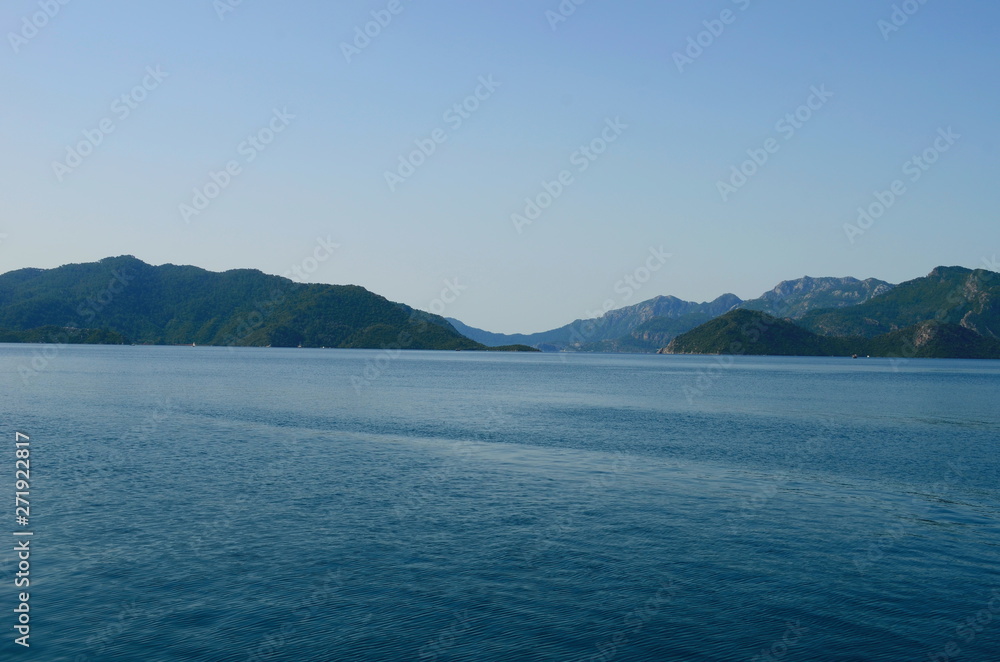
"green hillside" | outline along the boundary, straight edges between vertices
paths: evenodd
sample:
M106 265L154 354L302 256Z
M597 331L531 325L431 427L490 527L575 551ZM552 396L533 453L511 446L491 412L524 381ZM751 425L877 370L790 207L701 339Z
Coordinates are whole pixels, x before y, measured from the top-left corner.
M927 321L867 340L865 353L875 356L887 356L911 358L949 358L1000 359L1000 340L984 337L967 328L955 324Z
M763 355L826 355L831 352L830 341L787 321L776 318L763 312L743 309L738 309L729 312L677 337L665 348L664 353L683 354L740 354Z
M0 343L50 343L73 344L126 344L130 342L127 338L113 331L106 329L85 329L70 327L66 328L53 325L49 325L32 329L22 330L0 329Z
M731 354L797 356L848 356L853 354L876 357L919 358L954 358L993 359L1000 358L1000 340L984 337L971 330L956 324L927 321L872 338L859 336L847 337L820 336L787 320L781 320L761 312L741 309L728 313L674 339L662 352L672 354Z
M985 337L1000 338L1000 280L994 272L981 269L973 270L960 267L938 267L927 276L902 283L889 291L858 305L845 308L816 310L810 311L797 321L800 325L821 335L834 336L858 336L873 337L930 320L961 325Z
M52 269L24 269L0 275L0 327L17 333L42 327L105 329L138 343L175 344L367 348L400 347L414 349L484 349L483 345L462 336L445 319L392 302L361 287L295 283L288 279L245 269L217 273L191 266L152 266L128 255L91 263L67 265Z

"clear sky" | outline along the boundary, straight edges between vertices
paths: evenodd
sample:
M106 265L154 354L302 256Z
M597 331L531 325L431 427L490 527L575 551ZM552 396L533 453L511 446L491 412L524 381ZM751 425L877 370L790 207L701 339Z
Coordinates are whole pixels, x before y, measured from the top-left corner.
M361 285L386 297L497 332L531 332L556 327L610 304L617 308L664 293L699 302L729 292L751 299L783 280L805 275L875 277L895 282L918 277L940 264L976 267L1000 251L997 227L999 4L989 0L895 2L863 0L818 3L783 0L642 1L574 0L364 0L170 0L6 0L0 7L0 126L0 270L58 265L129 253L152 264L192 264L215 270L250 267L279 275L298 265L313 282ZM339 244L328 259L313 262L319 238ZM858 207L871 208L872 216L858 224Z

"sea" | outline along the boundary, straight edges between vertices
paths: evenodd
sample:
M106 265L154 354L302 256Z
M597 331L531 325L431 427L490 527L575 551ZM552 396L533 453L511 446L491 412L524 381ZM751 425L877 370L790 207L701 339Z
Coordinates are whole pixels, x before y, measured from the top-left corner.
M0 345L0 503L0 537L0 659L64 662L458 661L850 661L1000 661L1000 361L504 353L199 347ZM29 480L16 484L17 450L30 464ZM15 492L25 492L29 516L19 523Z

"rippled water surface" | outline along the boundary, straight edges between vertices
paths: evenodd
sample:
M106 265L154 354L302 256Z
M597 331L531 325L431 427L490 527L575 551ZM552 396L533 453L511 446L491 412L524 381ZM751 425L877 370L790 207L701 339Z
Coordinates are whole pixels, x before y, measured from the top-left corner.
M14 430L31 436L31 652L13 644L15 554L2 553L0 658L58 661L431 660L1000 660L1000 363L974 361L780 358L505 354L153 347L52 347L0 345L0 426L7 437L3 486L13 532Z

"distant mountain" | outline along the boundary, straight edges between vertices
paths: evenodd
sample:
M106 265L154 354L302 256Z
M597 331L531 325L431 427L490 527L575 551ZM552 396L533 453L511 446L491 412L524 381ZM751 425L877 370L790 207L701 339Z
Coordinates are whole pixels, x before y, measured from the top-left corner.
M614 339L585 344L581 347L581 351L600 352L653 353L677 336L698 326L718 316L715 312L694 311L677 317L654 317L639 325L630 334Z
M705 316L709 318L722 314L740 303L741 299L731 294L725 294L710 302L697 303L682 300L672 296L659 296L634 305L612 310L597 318L589 319L580 319L556 329L530 334L496 334L471 327L453 318L448 319L457 330L467 337L488 346L517 343L553 350L568 350L607 351L596 348L604 341L613 341L633 333L641 325L655 318L678 319L696 313L702 317L692 318L692 328L703 320ZM640 351L655 351L657 346L653 346Z
M641 303L615 310L593 320L578 320L557 329L533 334L498 334L467 326L458 320L448 318L458 331L469 338L489 346L510 343L521 343L550 350L564 350L600 352L654 353L681 334L736 308L762 311L778 317L798 318L817 308L836 308L856 305L891 290L895 285L872 278L866 279L826 277L816 278L807 276L799 279L784 281L756 299L744 301L732 294L725 294L710 302L696 303L669 296L659 296Z
M742 302L740 308L761 311L777 317L798 319L814 309L838 308L857 305L893 289L895 285L873 278L862 280L850 277L843 278L827 277L815 278L807 276L799 279L783 281L774 288L755 299Z
M957 267L937 267L929 274L888 289L876 285L868 291L883 290L857 305L812 310L794 321L778 319L763 312L741 308L706 323L673 339L662 351L666 353L721 353L825 355L859 354L916 358L1000 358L1000 274L988 270Z
M610 352L655 352L679 335L735 308L741 308L760 311L782 318L797 318L816 308L829 308L855 305L892 289L893 285L873 278L865 279L824 277L816 278L806 276L800 279L784 281L757 299L742 301L734 295L727 295L715 301L725 305L689 307L685 313L669 317L654 317L637 326L626 335L613 339L590 343L581 348L587 351Z
M957 358L1000 359L1000 340L984 337L957 324L926 321L889 333L870 338L821 336L790 322L756 311L738 309L710 321L705 324L674 339L662 352L666 354L729 354L797 356L848 356L853 354L878 357L917 358Z
M171 265L152 266L128 255L92 263L67 265L52 269L23 269L0 275L0 329L9 329L7 338L16 339L25 332L42 328L101 330L111 342L123 336L137 343L220 345L438 349L486 349L482 345L461 335L445 319L392 302L361 287L297 283L288 279L247 269L216 273L195 267Z
M858 336L873 337L930 320L956 324L986 337L1000 338L1000 279L995 272L982 269L973 270L961 267L937 267L927 276L908 281L859 305L835 310L811 310L798 320L801 326L822 335L835 336Z
M533 346L539 344L536 342L532 342L532 336L537 336L541 334L509 334L495 333L469 326L454 318L446 318L447 321L462 335L486 346L491 347L497 347L509 344L523 344Z

